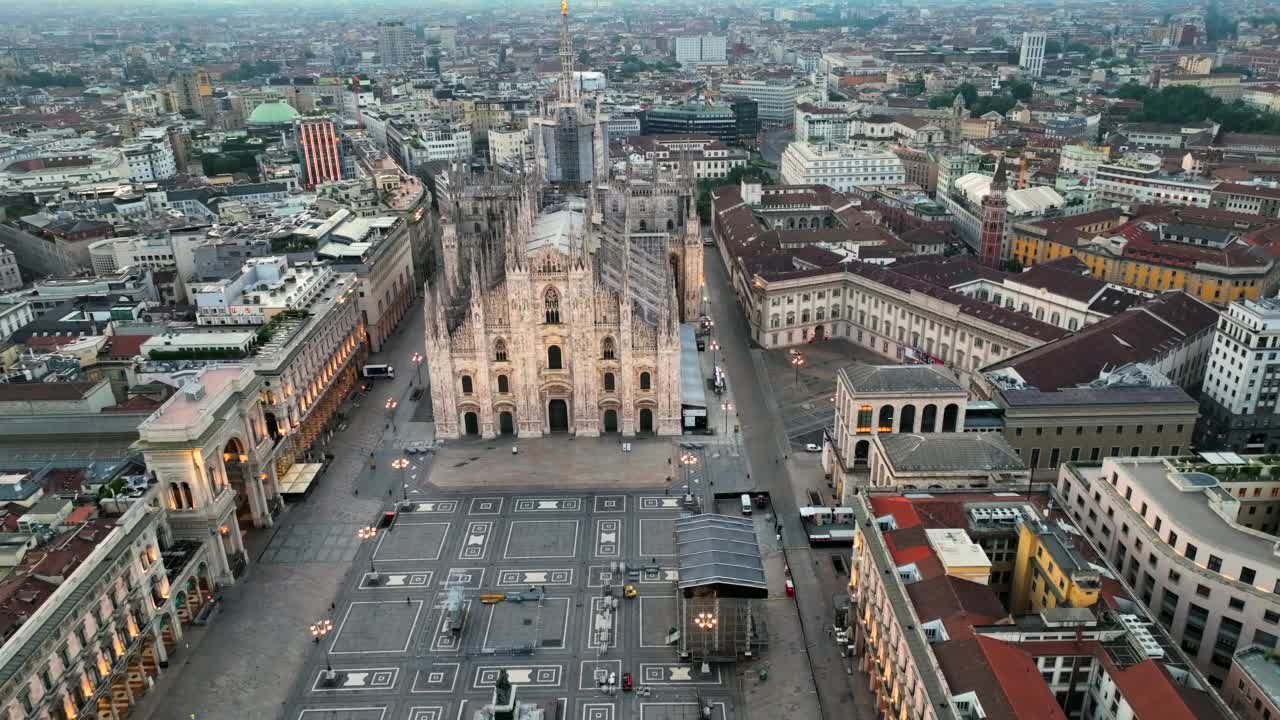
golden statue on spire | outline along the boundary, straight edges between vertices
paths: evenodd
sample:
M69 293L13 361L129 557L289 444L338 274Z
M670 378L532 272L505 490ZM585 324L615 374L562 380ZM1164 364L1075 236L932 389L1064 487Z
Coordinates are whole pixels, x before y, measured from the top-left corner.
M568 4L567 0L562 0L561 5L561 12L562 16L568 16Z

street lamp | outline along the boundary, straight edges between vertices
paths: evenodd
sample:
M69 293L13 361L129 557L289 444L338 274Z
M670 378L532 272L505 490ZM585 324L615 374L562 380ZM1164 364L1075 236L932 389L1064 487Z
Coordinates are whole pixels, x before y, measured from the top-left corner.
M729 414L732 411L733 407L732 403L725 401L721 403L721 408L723 412L724 420L724 433L727 437L727 429Z
M713 369L716 365L716 352L721 348L720 344L715 340L711 340L707 347L712 351L713 363Z
M395 423L395 411L398 406L398 401L393 398L387 398L384 406L387 411L391 426L394 432L396 430Z
M698 457L691 453L684 453L680 456L679 461L684 470L686 492L690 490L690 475L692 468L696 466L698 461Z
M805 365L805 358L800 352L792 352L789 362L795 370L795 382L798 387L799 384L799 376L801 367Z
M710 630L715 628L718 624L718 618L710 612L700 612L693 619L694 624L699 628L705 630Z
M371 526L367 526L357 530L356 536L362 541L373 539L377 533L375 528ZM374 564L374 559L373 555L376 550L371 552L370 559L370 585L377 585L380 581L380 577Z
M400 479L402 487L402 500L407 503L407 485L404 481L404 471L410 464L409 459L401 457L395 460L391 464L392 468L400 471Z
M417 384L420 389L423 385L421 370L421 365L425 358L421 353L414 352L410 359L415 364L416 368Z
M316 644L321 644L321 640L331 632L333 628L333 622L329 619L325 619L311 624L309 629ZM328 647L324 646L326 665L326 670L329 674L333 672L328 651Z

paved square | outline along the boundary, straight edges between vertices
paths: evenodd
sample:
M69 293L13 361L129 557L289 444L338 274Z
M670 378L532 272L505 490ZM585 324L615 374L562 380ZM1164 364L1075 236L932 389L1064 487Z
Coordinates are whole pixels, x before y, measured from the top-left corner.
M408 650L413 633L424 606L424 601L407 599L403 602L394 600L384 601L358 601L350 604L334 632L330 653L335 655L344 654L401 653Z
M645 517L640 519L640 541L639 554L641 558L663 557L670 557L674 555L674 518L653 518Z
M281 526L272 537L260 561L267 563L326 562L350 562L355 557L360 545L356 532L363 525L353 524L294 524Z
M557 650L566 648L566 635L570 605L569 599L549 597L541 602L501 603L490 606L483 639L483 647L490 648L505 646L525 646L543 650Z
M439 559L451 522L428 522L406 523L396 522L391 529L380 534L373 559L378 562L431 561Z
M640 646L645 648L666 647L666 637L670 630L678 626L677 620L677 601L675 595L659 596L646 595L639 598L640 614Z
M387 706L346 706L344 707L327 707L301 710L298 715L298 720L382 720L387 717Z
M519 520L511 523L504 554L507 559L555 559L572 558L577 555L579 520Z
M311 542L330 541L355 555L332 615L335 626L328 640L332 665L347 674L338 688L320 683L326 660L322 647L300 640L307 654L306 672L297 678L285 720L468 720L489 701L493 684L504 669L525 701L560 705L565 720L673 720L693 717L698 693L714 705L717 720L733 715L738 675L715 666L708 675L680 660L665 638L675 623L676 602L672 531L679 510L652 493L583 487L574 496L489 492L473 495L423 492L413 513L402 513L395 527L364 545L355 541L355 527L316 527L278 538L274 552L283 551L283 561L305 561ZM630 672L638 688L647 684L653 695L607 694L596 682L596 669L617 681ZM621 587L634 582L640 597L623 599ZM369 583L371 559L381 578L377 586ZM615 572L619 562L637 571L635 576ZM606 575L614 596L603 595Z

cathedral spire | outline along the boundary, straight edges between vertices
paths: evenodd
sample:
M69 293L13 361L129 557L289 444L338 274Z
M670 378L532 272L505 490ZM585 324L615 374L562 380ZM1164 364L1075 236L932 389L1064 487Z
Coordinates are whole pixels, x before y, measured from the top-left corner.
M574 65L573 46L569 28L569 13L568 0L562 0L561 5L560 52L561 73L560 84L560 98L562 102L575 102L577 98L577 83L574 76Z

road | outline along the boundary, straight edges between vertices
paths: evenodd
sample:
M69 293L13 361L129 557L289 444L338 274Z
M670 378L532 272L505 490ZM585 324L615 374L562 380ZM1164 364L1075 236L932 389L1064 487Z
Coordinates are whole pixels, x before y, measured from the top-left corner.
M775 514L783 523L783 546L792 573L807 652L824 718L847 720L851 713L856 718L873 718L875 714L871 696L860 676L851 679L847 674L848 660L840 655L839 647L825 634L833 619L830 598L822 587L814 567L826 557L811 550L798 516L797 493L783 456L790 453L790 447L767 382L757 374L745 318L737 306L724 264L718 252L704 253L706 287L725 366L741 420L743 445L752 474L760 488L769 491Z

